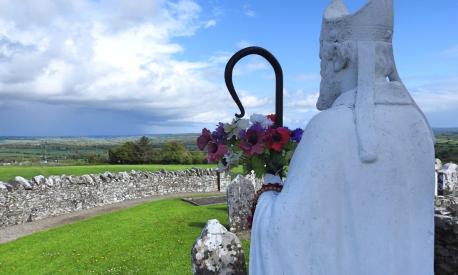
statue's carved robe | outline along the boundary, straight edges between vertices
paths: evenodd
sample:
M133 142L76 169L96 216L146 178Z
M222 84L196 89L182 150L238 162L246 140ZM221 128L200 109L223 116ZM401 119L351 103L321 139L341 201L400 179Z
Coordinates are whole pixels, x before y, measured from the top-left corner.
M364 164L360 159L354 120L354 91L346 92L339 97L331 108L317 115L308 125L291 162L287 179L282 193L267 192L262 194L256 210L251 238L250 275L284 274L339 275L433 275L434 213L434 143L429 126L402 84L398 82L377 83L375 115L377 146L377 162Z

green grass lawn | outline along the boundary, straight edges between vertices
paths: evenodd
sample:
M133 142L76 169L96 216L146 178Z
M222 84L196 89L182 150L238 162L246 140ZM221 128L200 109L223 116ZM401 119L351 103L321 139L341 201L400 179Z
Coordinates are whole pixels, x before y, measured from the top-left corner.
M191 274L190 252L193 244L207 220L217 218L222 224L227 224L227 205L199 206L194 206L177 199L146 203L136 207L105 215L31 235L12 242L0 245L0 274ZM249 242L244 240L244 248L248 255Z
M50 175L78 175L103 173L107 171L112 172L119 172L135 170L148 171L158 171L162 169L172 171L189 169L194 167L203 168L215 168L217 165L166 165L152 164L150 165L95 165L73 166L27 166L23 167L11 166L0 166L0 181L10 181L16 176L21 176L29 179L37 175L49 176Z

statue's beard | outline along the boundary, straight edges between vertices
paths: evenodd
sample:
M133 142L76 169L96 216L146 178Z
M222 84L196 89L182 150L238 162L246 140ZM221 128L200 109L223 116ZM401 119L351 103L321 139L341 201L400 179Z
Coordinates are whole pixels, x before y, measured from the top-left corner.
M337 98L338 98L341 93L339 87L340 87L339 82L335 80L335 76L331 77L329 77L323 76L320 85L320 94L316 105L317 109L321 111L324 110L329 109Z

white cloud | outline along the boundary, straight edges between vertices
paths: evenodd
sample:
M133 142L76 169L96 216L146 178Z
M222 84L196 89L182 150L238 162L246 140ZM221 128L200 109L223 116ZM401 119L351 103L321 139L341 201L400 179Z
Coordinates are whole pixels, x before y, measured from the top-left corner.
M285 89L284 94L284 111L285 109L284 124L291 128L304 128L308 123L318 112L315 106L318 98L318 92L306 92L300 89L295 91L291 92Z
M210 20L206 22L204 26L204 28L208 28L216 26L216 20Z
M285 105L287 109L294 109L299 112L305 112L312 111L316 109L316 104L318 97L318 93L316 92L305 92L301 90L297 90L296 92L292 92L292 93L288 91L285 92Z
M251 95L245 95L241 97L241 101L243 104L245 108L257 108L264 107L268 104L271 103L272 100L268 98L259 98L255 96Z
M432 78L428 80L424 80L428 83L410 89L411 94L421 108L427 113L435 113L449 111L455 111L458 118L458 77L446 77L444 78Z
M447 57L458 58L458 45L455 45L455 46L445 50L440 54L444 57Z
M245 4L243 7L243 11L245 15L245 16L250 17L255 17L256 15L255 11L249 6L251 5Z
M296 76L292 78L296 81L318 81L322 78L321 77L319 74L315 73L304 73L302 74L296 75Z
M249 47L254 45L250 42L245 40L242 40L237 43L237 47L241 49L244 48Z
M0 94L4 101L15 100L87 107L89 108L138 112L160 120L150 122L160 124L167 122L209 122L225 118L232 112L226 101L230 98L221 81L214 81L210 76L227 61L227 53L219 53L207 60L188 62L174 56L185 51L182 45L172 42L174 37L194 35L199 29L215 26L216 20L201 21L199 17L201 9L195 2L188 0L175 1L93 1L87 0L75 1L44 0L40 1L0 1Z
M239 61L235 67L233 72L234 76L248 75L252 73L257 72L271 70L273 74L273 70L270 64L263 57L257 56L248 56L243 59L243 60Z

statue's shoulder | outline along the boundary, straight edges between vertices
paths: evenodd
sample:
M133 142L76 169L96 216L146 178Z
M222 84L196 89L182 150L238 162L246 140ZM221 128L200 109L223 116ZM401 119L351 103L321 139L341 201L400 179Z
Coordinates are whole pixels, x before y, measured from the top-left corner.
M353 113L352 109L344 106L337 107L333 107L324 111L322 111L313 117L308 124L306 128L306 132L312 132L316 134L321 136L328 135L332 136L335 135L341 135L346 133L350 131L354 131L354 122Z
M376 83L375 91L375 103L381 105L411 105L414 103L407 89L402 82L398 81L394 81L392 82L384 82Z

